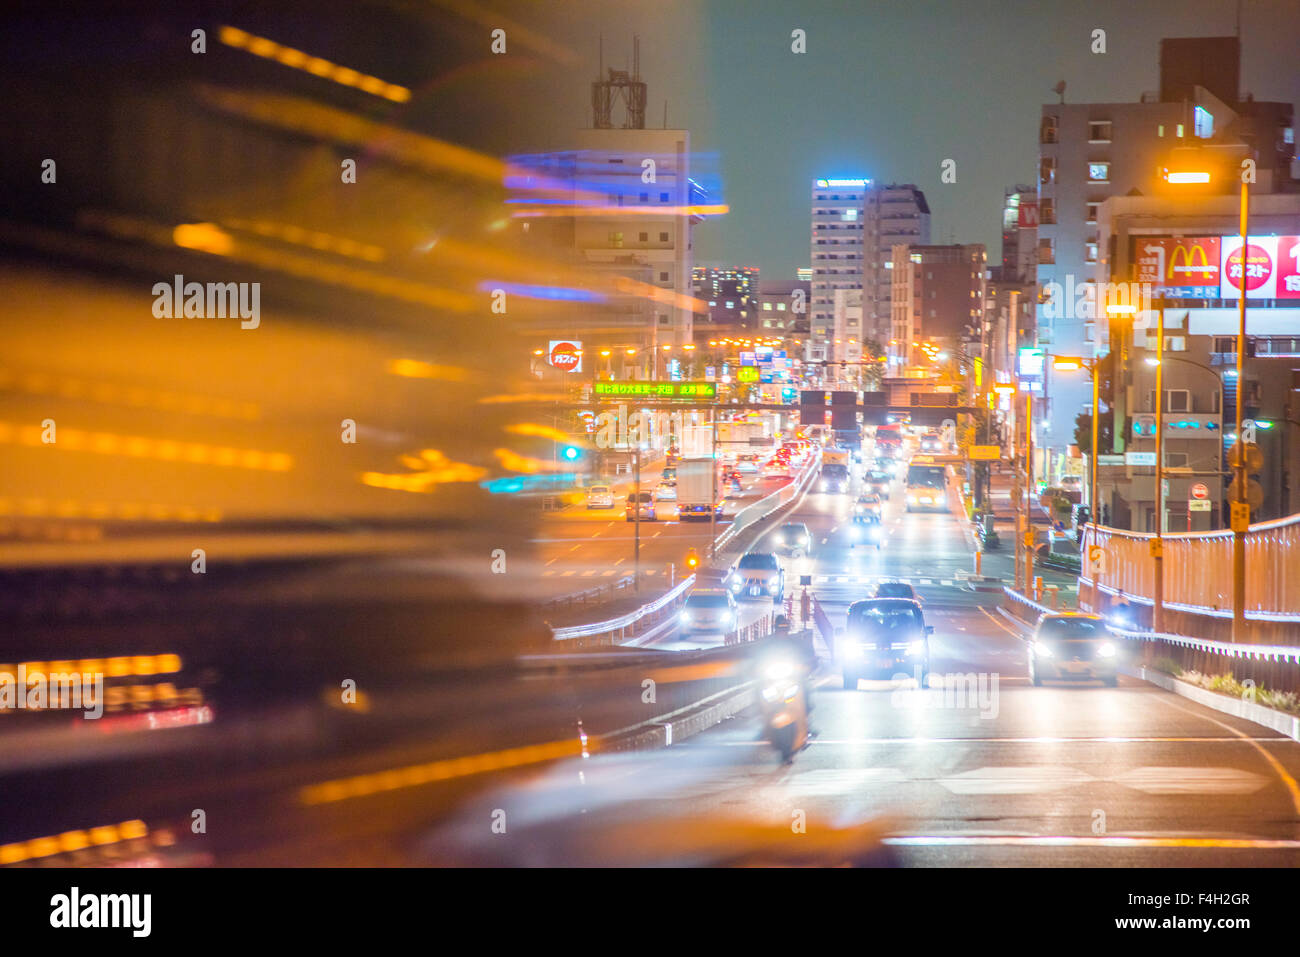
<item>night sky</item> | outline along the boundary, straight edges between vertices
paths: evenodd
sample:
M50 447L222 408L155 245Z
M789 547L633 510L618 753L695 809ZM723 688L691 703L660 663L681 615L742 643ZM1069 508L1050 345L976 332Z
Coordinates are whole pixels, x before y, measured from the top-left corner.
M1131 102L1158 88L1158 44L1161 37L1231 35L1238 5L1232 0L1050 2L1046 0L913 0L903 3L725 0L709 2L582 2L504 6L517 21L553 43L528 68L488 78L485 87L513 102L494 145L503 151L563 148L567 130L590 124L590 83L597 73L598 36L604 35L606 66L630 66L632 33L641 36L641 74L649 85L648 126L661 126L666 98L669 127L687 127L706 174L719 174L731 213L696 228L696 262L760 266L767 278L792 277L795 267L809 264L809 189L813 176L862 176L886 182L914 182L926 192L932 211L932 242L984 242L995 258L1000 243L999 215L1004 186L1033 181L1040 104L1057 101L1052 86L1064 78L1067 102ZM1293 0L1243 0L1242 87L1260 99L1300 103L1300 4ZM946 157L957 162L957 183L941 184L939 166ZM791 29L807 30L807 54L790 53ZM1107 54L1089 52L1094 28L1106 29Z

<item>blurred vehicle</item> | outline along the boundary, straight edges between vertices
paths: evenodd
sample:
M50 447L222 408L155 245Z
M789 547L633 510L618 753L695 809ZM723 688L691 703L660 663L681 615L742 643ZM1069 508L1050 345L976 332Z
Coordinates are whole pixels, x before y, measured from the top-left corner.
M647 492L629 493L626 499L626 521L630 522L639 519L645 521L656 521L655 503L652 494Z
M788 552L794 555L805 555L811 552L812 536L807 524L800 522L791 522L783 524L777 528L773 534L773 541L777 548Z
M791 474L790 466L787 460L782 460L774 458L768 462L763 466L762 473L763 478L768 479L788 479Z
M873 469L867 473L864 485L884 500L889 500L890 494L890 487L894 477L886 471L881 469Z
M849 607L846 627L836 635L836 656L843 673L843 688L854 690L862 677L892 678L901 670L916 678L920 687L926 687L929 671L929 637L933 632L933 626L926 626L920 602L901 598L875 598L855 602Z
M682 459L677 466L677 513L680 520L709 520L713 515L717 504L715 500L715 462L710 458Z
M1083 477L1079 475L1066 475L1061 478L1060 483L1060 487L1068 493L1076 493L1081 497L1083 490ZM1072 500L1077 504L1078 500Z
M924 452L934 452L942 450L943 446L941 436L936 432L924 432L920 437L919 444L920 450Z
M898 581L883 581L878 584L873 593L875 598L904 598L921 602L920 598L909 583Z
M677 480L677 470L675 466L671 466L663 469L661 473L662 480L674 483L675 484Z
M689 594L679 615L680 630L683 635L706 634L727 634L734 630L738 621L738 604L731 593L721 589L696 589Z
M874 491L866 491L859 496L853 507L854 519L870 514L878 518L882 515L883 503L881 495Z
M906 508L908 512L920 510L935 510L946 511L948 507L946 466L913 464L908 468L906 482Z
M676 484L672 482L661 481L656 488L654 495L656 501L675 501L677 497L677 493Z
M1118 656L1116 643L1106 627L1106 622L1101 616L1083 613L1046 613L1039 618L1028 648L1028 670L1032 685L1041 686L1044 680L1099 680L1111 688L1118 684Z
M849 468L850 459L848 450L837 448L827 448L822 450L822 461L821 470L817 485L819 491L835 493L847 493L850 487L851 479Z
M855 548L860 539L868 546L874 545L878 550L882 549L885 537L883 525L878 515L870 512L866 512L860 516L855 515L849 530L851 542L851 548Z
M748 474L754 474L758 473L760 469L758 456L750 453L745 453L738 456L736 462L736 471Z
M774 604L784 600L784 572L775 553L749 552L740 557L725 580L725 585L739 598L770 598Z
M681 455L680 450L678 446L670 446L665 453L665 460L667 465L672 466L680 459Z
M808 716L806 694L806 671L804 663L782 649L774 650L760 659L760 706L763 718L765 738L780 752L783 763L791 764L794 754L808 745Z
M609 486L597 485L588 488L586 499L586 507L590 509L614 507L614 498L612 490Z

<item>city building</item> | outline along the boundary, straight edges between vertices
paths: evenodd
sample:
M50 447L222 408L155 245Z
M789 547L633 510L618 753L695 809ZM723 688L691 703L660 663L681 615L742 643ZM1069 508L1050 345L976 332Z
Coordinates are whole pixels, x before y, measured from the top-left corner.
M760 280L759 285L758 330L764 334L783 335L793 335L807 331L808 314L811 289L811 281L797 280Z
M1290 104L1258 102L1238 92L1237 68L1241 44L1236 36L1161 40L1159 92L1143 93L1137 102L1068 104L1061 102L1041 106L1037 218L1037 343L1050 353L1092 357L1092 344L1098 341L1092 314L1080 314L1062 294L1091 281L1101 253L1098 209L1110 197L1156 194L1160 188L1162 163L1171 148L1201 142L1241 141L1254 149L1262 191L1271 191L1289 180L1294 147ZM1049 481L1064 461L1073 439L1075 417L1091 404L1090 386L1079 377L1054 380L1035 419L1036 443L1046 452Z
M1114 438L1099 451L1124 458L1103 468L1098 487L1112 525L1143 531L1154 530L1155 375L1158 311L1163 307L1165 332L1162 406L1166 481L1165 530L1204 530L1226 527L1230 453L1234 444L1237 389L1243 390L1245 420L1256 422L1255 439L1263 458L1252 516L1257 521L1300 512L1300 490L1293 489L1300 465L1300 258L1300 193L1263 193L1250 197L1251 262L1260 264L1257 283L1247 294L1247 350L1244 383L1238 385L1236 345L1239 317L1233 269L1239 244L1238 196L1181 194L1179 186L1166 186L1161 196L1113 197L1100 205L1097 224L1104 242L1097 275L1115 295L1127 281L1149 289L1151 295L1134 316L1111 315L1097 346L1122 357L1113 394Z
M887 269L895 243L929 243L930 212L923 193L913 185L877 184L865 179L815 179L812 190L812 265L810 327L805 354L809 362L846 362L850 345L856 345L859 353L863 341L885 341L890 331L892 290ZM836 291L862 290L861 315L854 326L847 325L850 314L841 308L842 321L837 325Z
M760 324L759 288L761 271L756 267L696 266L692 274L692 288L694 297L708 304L708 316L697 318L696 323L707 327L696 332L708 334L756 329Z
M892 324L887 352L891 374L900 374L908 367L930 368L943 355L943 361L979 356L983 332L987 254L982 244L932 245L895 244L890 262Z

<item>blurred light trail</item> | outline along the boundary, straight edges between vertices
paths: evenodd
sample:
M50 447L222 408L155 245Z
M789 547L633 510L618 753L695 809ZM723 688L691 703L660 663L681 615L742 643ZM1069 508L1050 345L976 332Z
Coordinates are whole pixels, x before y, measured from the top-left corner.
M605 302L607 298L602 294L581 288L531 285L506 282L499 280L488 279L480 282L478 286L480 291L491 292L500 289L508 293L526 298L559 301Z
M443 760L329 781L305 787L299 793L299 800L306 805L324 804L441 781L580 755L583 749L582 741L575 739L565 740Z
M195 464L283 472L293 468L293 458L286 453L237 448L171 440L74 429L64 426L58 428L55 442L44 443L42 427L0 422L0 444L17 444L47 448L59 451L88 452L125 457L146 458Z
M85 830L68 831L57 835L32 839L27 841L0 846L0 865L9 865L97 846L104 846L148 837L149 831L143 821L133 820L114 825L99 826Z
M505 426L505 431L514 434L525 436L532 436L548 438L558 442L569 442L569 434L561 430L538 423L518 423Z
M261 418L257 403L130 386L38 373L21 373L0 368L0 387L37 395L47 395L111 405L121 405L188 414L241 419L252 421Z
M14 499L0 497L0 516L17 515L32 517L81 518L97 520L116 519L126 521L148 520L152 521L221 522L222 514L219 509L169 505L160 503L102 502L84 502L35 498Z
M218 34L220 41L226 45L266 59L273 59L287 67L304 71L344 86L352 87L396 103L407 103L412 96L409 89L331 62L265 38L253 35L232 26L221 25Z
M376 472L364 472L361 477L362 483L373 487L419 493L430 492L435 485L458 482L475 482L487 475L487 469L466 463L452 462L441 450L425 449L416 456L403 456L401 461L410 468L420 470L405 474L392 474Z
M467 380L470 375L469 371L460 367L436 364L412 359L400 358L391 360L388 365L388 371L395 375L411 378L422 378L461 382Z

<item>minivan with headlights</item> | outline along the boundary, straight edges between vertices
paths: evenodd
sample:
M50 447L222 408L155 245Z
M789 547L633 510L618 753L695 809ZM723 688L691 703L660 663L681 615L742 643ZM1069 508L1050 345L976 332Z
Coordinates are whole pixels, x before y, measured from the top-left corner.
M1041 686L1044 680L1099 680L1111 688L1118 684L1119 644L1108 630L1101 616L1083 613L1044 613L1038 620L1028 648L1028 673L1033 685Z

